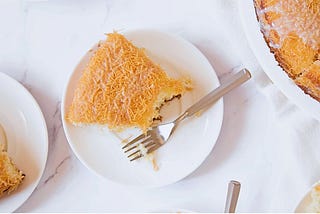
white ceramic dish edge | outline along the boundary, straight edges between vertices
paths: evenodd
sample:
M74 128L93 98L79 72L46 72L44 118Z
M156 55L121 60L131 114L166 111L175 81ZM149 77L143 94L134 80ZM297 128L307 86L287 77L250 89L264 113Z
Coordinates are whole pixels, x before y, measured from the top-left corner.
M238 1L238 6L241 20L242 24L244 30L251 49L255 55L258 61L262 67L264 71L285 96L287 96L291 101L313 117L320 120L320 103L306 94L292 81L278 64L266 43L260 30L260 26L257 20L254 7L253 0L247 0L243 1Z

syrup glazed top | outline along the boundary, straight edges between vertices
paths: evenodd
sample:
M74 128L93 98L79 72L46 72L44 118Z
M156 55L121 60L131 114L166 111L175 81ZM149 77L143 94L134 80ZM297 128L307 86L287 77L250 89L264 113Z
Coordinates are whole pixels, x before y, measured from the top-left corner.
M320 102L320 66L319 62L320 44L320 0L255 0L255 5L257 17L260 23L261 30L267 43L279 64L284 70L304 92L308 94Z

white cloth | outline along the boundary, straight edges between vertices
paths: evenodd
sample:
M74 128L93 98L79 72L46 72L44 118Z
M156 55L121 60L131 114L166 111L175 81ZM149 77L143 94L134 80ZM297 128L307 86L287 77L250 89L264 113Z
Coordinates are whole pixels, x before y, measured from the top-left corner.
M293 209L292 204L292 199L297 205L311 185L320 179L320 123L288 100L277 88L260 68L256 68L254 72L254 79L261 91L272 105L274 129L275 132L273 142L269 142L274 146L269 153L274 159L272 163L277 165L277 169L283 169L275 174L270 175L271 182L274 188L270 193L269 198L270 202L269 207L270 211L287 211ZM263 185L264 181L260 183Z

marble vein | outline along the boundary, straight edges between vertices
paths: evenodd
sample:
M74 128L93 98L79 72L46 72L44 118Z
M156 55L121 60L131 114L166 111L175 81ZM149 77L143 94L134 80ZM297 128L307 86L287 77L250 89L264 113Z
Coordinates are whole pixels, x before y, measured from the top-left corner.
M105 15L104 17L101 25L103 26L107 23L108 19L110 16L111 10L114 3L113 1L109 0L110 1L106 1L105 4Z
M51 123L51 128L50 126L49 131L50 136L49 138L50 142L54 145L58 136L59 133L62 127L61 112L60 108L61 106L61 101L58 101L55 107L55 110L52 116L53 121Z
M47 184L49 182L55 177L59 174L59 171L62 166L69 160L71 159L71 155L69 155L62 160L61 161L56 167L53 173L46 178L41 185L40 185L35 189L38 189L42 187L42 186Z

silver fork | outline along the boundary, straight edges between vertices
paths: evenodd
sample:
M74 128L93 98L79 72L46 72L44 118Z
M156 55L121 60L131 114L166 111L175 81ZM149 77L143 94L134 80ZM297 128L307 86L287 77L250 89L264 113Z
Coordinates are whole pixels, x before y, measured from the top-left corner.
M155 126L150 128L145 134L140 135L122 147L128 155L127 157L132 161L136 160L156 150L160 147L165 144L172 135L176 129L180 122L187 118L192 116L202 110L206 109L218 100L227 93L238 86L242 84L251 78L250 72L246 69L242 69L237 73L233 75L224 83L217 88L212 91L190 107L182 114L176 119L172 122Z

